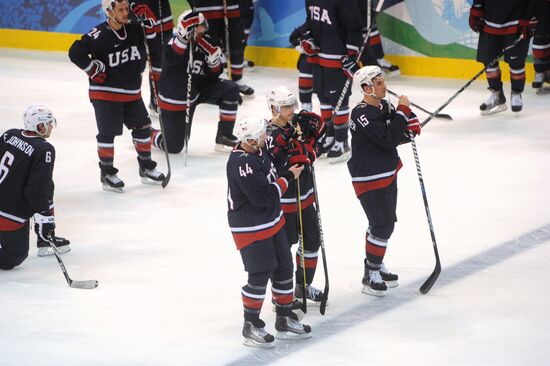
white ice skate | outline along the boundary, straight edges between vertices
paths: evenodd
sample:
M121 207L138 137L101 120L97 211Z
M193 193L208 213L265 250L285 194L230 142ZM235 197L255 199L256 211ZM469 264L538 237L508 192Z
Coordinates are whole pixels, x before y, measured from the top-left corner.
M507 110L506 99L502 89L498 90L489 89L491 93L490 97L488 98L486 102L480 105L480 112L482 116L490 115Z

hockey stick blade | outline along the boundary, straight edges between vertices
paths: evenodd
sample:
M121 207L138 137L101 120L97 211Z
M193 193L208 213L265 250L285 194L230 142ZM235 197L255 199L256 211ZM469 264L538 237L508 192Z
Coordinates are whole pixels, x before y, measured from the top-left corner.
M163 181L161 186L163 187L161 188L165 188L168 184L170 180L171 176L171 170L168 170L164 180Z
M71 280L71 282L69 286L72 288L85 289L93 289L98 287L98 281L96 280L85 280L79 281L75 280Z
M321 299L320 310L320 314L323 315L325 314L327 304L328 300L328 296L329 290L328 286L325 286L322 301Z
M428 278L421 286L419 290L421 294L427 294L435 283L439 276L441 272L441 266L439 262L437 262L433 272L432 273Z
M449 114L441 113L434 114L434 113L416 104L411 102L410 105L420 110L425 113L429 114L431 117L449 120L453 120L453 119ZM388 93L395 97L399 97L399 95L391 90L387 90Z

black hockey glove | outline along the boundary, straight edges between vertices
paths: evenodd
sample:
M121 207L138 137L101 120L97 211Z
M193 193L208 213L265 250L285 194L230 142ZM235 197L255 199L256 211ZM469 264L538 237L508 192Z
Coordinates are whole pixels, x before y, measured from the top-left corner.
M342 65L342 69L344 73L348 78L348 79L353 80L353 76L356 71L360 69L357 63L357 59L354 57L346 56L342 56L341 59Z
M320 116L315 113L302 110L301 112L293 116L293 124L299 126L305 138L312 138L316 141L325 133L326 127Z
M35 220L34 230L38 237L45 241L49 241L54 235L55 224L55 220L54 216L47 211L43 212L34 214L34 222Z

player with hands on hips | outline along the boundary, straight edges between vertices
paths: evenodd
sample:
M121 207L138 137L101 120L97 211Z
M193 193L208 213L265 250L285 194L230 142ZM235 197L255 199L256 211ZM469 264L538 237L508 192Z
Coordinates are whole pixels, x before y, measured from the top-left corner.
M53 202L54 184L52 179L55 159L55 149L47 140L50 136L57 122L50 109L40 105L32 105L27 108L23 115L24 129L11 129L4 132L0 139L0 269L9 270L19 265L27 258L29 249L29 223L30 217L34 217L34 229L37 235L39 247L38 252L39 256L54 254L40 246L42 242L50 248L49 241L53 241L61 254L70 251L69 241L55 236L55 219L53 209Z
M283 172L278 173L265 147L266 135L266 121L259 117L246 117L236 122L235 133L240 141L230 154L226 168L228 184L227 200L228 204L228 220L235 244L240 253L248 277L247 284L242 287L241 293L244 310L244 323L242 331L245 345L268 348L274 346L274 337L265 330L265 322L259 318L265 296L267 284L271 280L272 297L276 305L275 338L283 339L310 338L312 328L301 323L292 309L293 296L292 261L289 242L284 229L285 219L282 212L280 199L292 181L298 178L303 170L303 166L293 165Z
M410 140L410 135L420 135L421 127L416 116L411 111L408 97L400 95L397 108L382 98L386 96L386 87L384 74L379 66L365 66L356 72L354 78L354 87L363 94L363 100L352 110L350 127L352 156L348 162L348 166L355 192L366 214L368 222L365 238L365 257L364 262L363 293L383 297L388 287L398 286L398 275L390 272L384 263L384 257L396 221L397 187L397 173L403 165L397 151L397 146Z
M312 285L317 265L319 248L321 241L316 208L314 204L316 193L314 189L311 167L316 158L315 148L316 142L324 135L325 127L319 115L305 111L295 114L297 103L296 97L285 86L280 86L271 90L267 96L267 104L272 114L272 119L268 127L269 132L267 146L278 172L283 172L290 166L294 164L302 164L304 168L299 180L290 182L287 191L283 194L281 201L285 219L285 231L291 244L297 243L299 230L297 221L298 217L297 184L300 184L300 199L302 214L305 268L306 276L306 297L312 305L319 305L323 296L323 292ZM303 300L304 270L301 263L301 247L299 245L296 253L295 292L295 308L299 308Z

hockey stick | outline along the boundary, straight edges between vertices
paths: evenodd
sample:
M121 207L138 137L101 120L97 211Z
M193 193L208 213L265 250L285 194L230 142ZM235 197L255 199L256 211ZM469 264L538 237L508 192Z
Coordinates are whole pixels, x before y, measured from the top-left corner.
M426 113L435 118L447 119L448 120L453 120L453 118L448 114L435 114L419 106L414 103L410 102L411 105L416 108ZM390 90L387 90L388 93L396 97L398 97L400 96L396 93Z
M230 51L230 47L229 40L230 42L229 31L229 23L227 7L227 0L223 0L224 17L225 31L225 43L227 68L228 72L228 76L229 80L234 80L232 79L231 60Z
M434 115L438 115L440 111L448 105L461 93L468 87L488 69L491 65L498 64L499 59L509 50L516 46L523 38L523 35L520 35L513 43L503 49L499 55L495 59L488 63L472 78L460 89L444 103L435 111L421 123L421 127L423 127L432 119Z
M93 289L98 287L98 280L87 280L79 281L71 279L65 266L58 252L57 248L53 242L53 240L50 235L47 240L52 249L61 269L66 280L68 284L71 288L88 289Z
M352 80L346 77L346 80L343 88L337 103L334 109L333 115L335 116L340 110L343 102L349 90ZM370 10L368 16L368 30L362 45L357 56L357 60L361 60L360 59L367 46L371 31L372 30L370 16ZM379 13L384 3L384 0L380 0L375 10L378 14Z
M159 101L157 88L154 80L151 84L153 88L153 94L156 102L159 119L159 123L162 136L163 134L162 143L162 149L164 149L167 166L167 173L162 183L162 187L165 188L168 184L170 180L171 176L171 168L169 155L167 147L165 130L161 113L161 109L158 102ZM152 64L151 55L149 47L147 40L145 29L145 25L142 19L134 13L134 15L138 21L142 29L144 39L144 43L146 51L149 70L152 70Z
M324 273L325 277L325 285L323 293L323 297L321 301L320 308L320 314L324 315L328 300L329 288L329 282L328 269L325 249L324 240L321 217L316 180L315 169L312 163L311 169L313 180L313 185L315 197L315 202L318 222L320 242Z
M427 198L425 187L422 175L418 153L413 133L411 131L409 135L416 165L417 172L422 194L426 215L428 223L433 246L435 257L436 262L435 267L433 271L429 277L421 286L419 290L422 294L427 294L430 290L436 281L440 274L441 270L441 265L432 221Z
M183 165L187 167L188 148L189 142L189 138L191 126L191 120L190 116L191 112L191 94L192 84L193 58L193 53L194 49L192 36L188 41L189 53L189 59L187 69L188 76L187 85L187 93L186 97L187 99L187 104L185 120L185 129L184 144L185 142L183 157Z
M299 178L300 177L296 178L297 194L297 204L298 208L297 217L297 222L299 230L298 236L298 240L300 248L300 263L302 267L303 272L302 305L301 309L305 315L307 312L307 302L306 291L307 283L306 279L305 256L305 251L303 237L303 229L302 212L301 201L300 182Z

